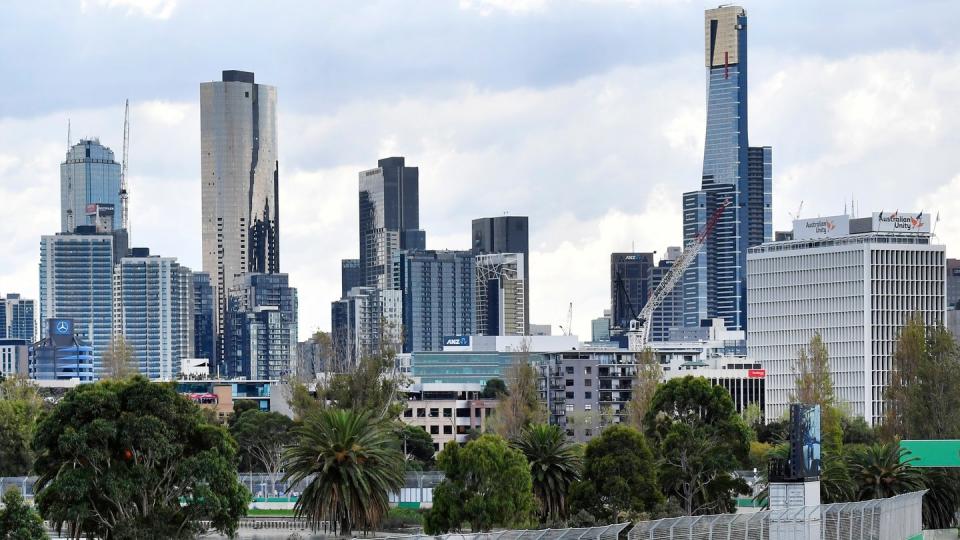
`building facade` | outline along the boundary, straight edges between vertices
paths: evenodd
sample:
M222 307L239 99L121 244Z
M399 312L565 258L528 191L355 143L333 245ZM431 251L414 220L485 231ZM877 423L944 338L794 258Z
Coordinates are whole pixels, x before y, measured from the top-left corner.
M237 276L248 273L276 273L280 272L279 251L279 179L277 145L276 87L255 83L254 73L239 71L223 71L222 80L200 85L201 143L202 246L203 271L210 275L216 306L215 322L218 335L223 335L228 292L233 286Z
M617 332L629 330L631 320L635 318L645 305L650 293L651 272L654 266L654 253L612 253L610 265L610 281L612 326Z
M748 248L772 240L772 151L770 147L750 147L748 142L747 73L747 18L745 10L737 6L723 6L705 12L705 63L708 78L707 101L707 119L701 189L683 194L684 244L692 242L725 200L730 202L683 280L684 325L697 326L701 320L723 317L730 329L746 329L746 257Z
M402 292L402 308L403 352L442 350L444 337L472 334L476 332L477 320L475 309L475 259L470 251L434 251L413 250L396 252L393 259L394 289Z
M525 326L522 335L529 335L530 307L529 309L530 293L529 220L527 216L498 216L494 217L480 218L472 220L472 251L474 255L510 253L523 255L523 272L522 276L524 286L523 295L524 299L523 316Z
M335 364L334 369L338 371L350 369L358 364L361 358L378 355L383 351L390 350L396 352L402 349L402 290L383 290L372 287L355 287L343 298L333 302L331 307L332 325L331 339Z
M210 276L207 272L193 272L192 278L193 290L193 336L194 340L193 351L194 358L203 358L208 360L208 365L215 370L217 361L216 352L216 328L214 323L216 307Z
M359 259L343 259L341 262L341 283L342 291L341 298L346 297L348 292L355 287L364 286L363 275L361 271L360 263Z
M919 314L928 326L945 324L945 246L931 244L929 219L924 215L897 213L855 219L839 216L794 221L794 240L764 244L750 250L748 260L750 321L748 328L748 352L767 372L766 418L779 418L788 408L795 385L795 365L799 352L819 332L829 352L832 379L838 400L873 425L881 423L885 413L884 392L889 383L895 347L902 328L913 314Z
M497 401L493 399L484 399L480 397L482 387L478 384L420 383L413 385L406 390L407 407L400 417L404 423L422 428L432 437L435 452L442 450L447 442L453 441L465 443L472 432L481 433L485 432L489 419L496 407Z
M35 318L35 300L22 298L19 294L10 293L5 297L0 297L0 338L19 339L32 343L36 341Z
M85 347L92 347L95 377L99 377L103 370L102 355L110 345L113 337L113 268L116 254L115 235L92 232L92 227L80 226L75 233L68 234L46 235L41 238L40 277L40 315L42 338L48 337L46 321L53 319L71 319L71 329L83 343Z
M0 377L27 377L29 374L29 360L32 352L33 342L17 338L0 338Z
M650 323L649 340L657 342L669 341L671 329L684 326L683 309L683 286L676 286L664 299L653 313ZM673 246L667 248L666 252L657 265L651 268L649 289L651 294L667 275L682 252L682 248Z
M74 320L66 318L51 318L46 321L44 336L35 346L33 357L29 365L30 379L43 381L60 380L75 380L83 383L95 381L98 377L96 370L96 360L93 347L81 340L74 332Z
M227 318L227 330L225 338L225 360L220 372L227 377L243 377L251 379L275 379L294 375L297 364L298 325L297 316L297 290L290 287L287 274L248 273L239 277L230 291Z
M121 164L116 161L112 150L100 144L99 139L83 139L69 148L64 162L60 164L61 187L61 233L72 233L78 225L95 225L92 221L98 219L98 213L88 216L89 208L97 209L97 205L110 205L111 217L110 226L118 229L123 222L120 194L121 184Z
M529 335L529 322L526 318L528 301L525 295L527 290L525 277L526 273L525 256L521 253L495 253L475 255L475 289L476 333L480 335L494 336L499 335Z
M359 264L364 286L387 290L393 286L392 268L393 254L400 250L425 249L425 232L419 228L419 186L418 167L406 167L404 157L390 157L378 160L377 168L359 172Z
M149 256L149 251L143 248L131 249L131 256L122 258L116 266L114 276L114 295L113 326L116 333L123 336L127 345L132 348L134 360L140 374L152 380L172 381L179 373L183 359L194 357L194 321L193 274L189 268L180 265L174 257Z

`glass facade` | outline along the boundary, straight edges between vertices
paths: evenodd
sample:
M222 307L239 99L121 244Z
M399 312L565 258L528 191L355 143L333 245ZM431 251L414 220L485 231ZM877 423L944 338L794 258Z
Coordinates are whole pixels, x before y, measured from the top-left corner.
M215 304L209 274L205 272L193 272L193 325L194 347L193 354L195 358L204 358L209 360L211 366L216 366L216 337L214 323Z
M650 285L651 271L654 265L654 253L612 253L610 265L611 311L613 327L626 331L629 327L629 323L643 308L651 292Z
M88 209L90 205L105 204L113 206L113 225L118 228L122 222L122 208L120 198L120 181L121 165L115 161L113 150L104 146L96 139L83 139L68 149L65 161L60 165L61 183L61 232L73 232L78 225L94 225L88 218Z
M21 298L19 294L8 294L6 298L0 298L0 338L21 339L31 343L36 342L35 319L35 300Z
M279 216L276 105L276 87L254 83L254 73L224 70L222 80L201 84L201 138L202 252L203 270L211 276L214 297L217 307L215 319L218 334L223 335L224 315L227 309L227 293L233 287L236 277L245 273L279 273Z
M436 352L415 352L411 358L411 375L424 383L476 383L484 386L488 380L496 378L503 380L509 367L515 362L522 359L534 363L543 363L547 355L535 353L507 352Z
M470 251L416 251L401 251L394 255L393 261L395 282L393 288L402 292L402 310L403 352L442 350L444 336L476 334L477 324L475 309L475 259Z
M346 297L348 292L353 288L364 285L363 278L360 268L360 263L359 259L345 259L341 261L341 279L342 291L341 298Z
M523 314L524 326L524 335L530 335L530 310L529 305L530 299L529 220L527 216L495 216L497 217L480 218L472 220L472 250L474 255L506 253L517 253L522 254L524 263L523 282L524 310Z
M662 342L670 340L670 328L683 327L683 288L675 287L663 300L659 306L653 313L650 324L649 340L653 342ZM680 254L680 248L672 247L667 249L667 256L660 260L657 265L651 269L650 290L654 290L667 274Z
M692 242L718 207L726 200L730 202L700 253L683 278L684 325L697 327L703 319L723 317L728 329L741 330L746 329L746 249L772 239L772 152L770 147L751 148L748 144L747 83L747 18L744 10L736 5L707 10L705 19L706 65L708 73L707 118L701 190L683 194L685 244Z
M114 278L114 297L116 302L114 328L118 334L122 334L131 348L140 373L152 380L171 380L180 373L182 359L193 357L193 292L192 273L189 269L178 264L175 258L148 256L146 257L124 257L117 266Z
M95 378L102 373L102 353L109 347L113 334L113 292L114 236L107 234L58 234L43 236L41 240L40 281L40 321L46 321L52 318L72 318L76 335L87 345L92 347ZM41 328L46 338L47 326L42 323Z
M29 377L35 380L78 380L82 382L92 382L96 380L94 348L77 337L75 332L78 328L74 320L67 318L52 318L43 326L45 337L34 347L34 353L29 365Z
M274 379L291 375L296 367L297 340L297 290L289 286L287 274L269 274L251 273L239 277L234 288L230 290L225 341L225 359L220 374L227 377L244 377L250 379Z

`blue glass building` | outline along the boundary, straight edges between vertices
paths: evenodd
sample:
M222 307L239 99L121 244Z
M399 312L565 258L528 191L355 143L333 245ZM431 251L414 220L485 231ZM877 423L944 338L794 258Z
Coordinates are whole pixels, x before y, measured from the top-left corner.
M19 339L32 343L36 340L35 323L35 301L31 299L24 299L18 294L11 293L4 298L0 297L0 338Z
M297 290L290 287L287 274L249 273L236 277L234 289L229 290L224 363L220 371L221 376L254 379L276 379L292 375L296 366L297 343Z
M73 232L78 225L93 225L88 219L88 210L91 205L104 204L113 206L113 226L118 229L123 222L123 210L120 199L120 187L121 165L116 161L112 150L100 144L99 139L81 139L68 149L65 160L60 166L61 176L61 232Z
M29 366L30 379L39 380L69 380L76 379L82 382L93 382L95 379L93 347L78 338L74 332L75 327L73 319L63 318L48 319L45 329L45 337L34 347L34 354Z
M209 273L203 272L193 272L193 300L194 304L193 315L194 358L204 358L210 361L212 367L216 361L215 302Z
M772 239L772 156L770 147L750 147L748 141L747 86L747 18L745 10L735 5L705 11L706 66L708 71L707 120L701 190L683 194L684 241L686 245L693 240L720 204L729 199L730 203L701 252L683 279L684 322L685 326L698 326L702 319L724 317L727 329L740 330L746 329L746 249Z

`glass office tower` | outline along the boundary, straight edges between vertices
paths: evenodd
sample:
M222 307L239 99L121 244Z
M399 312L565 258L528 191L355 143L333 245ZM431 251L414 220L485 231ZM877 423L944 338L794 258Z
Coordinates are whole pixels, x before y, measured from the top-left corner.
M88 208L93 205L112 205L114 214L111 228L119 228L123 222L122 209L120 198L120 181L121 165L115 160L113 151L109 148L101 145L98 139L83 139L69 148L65 160L60 166L61 182L61 232L73 232L76 227L82 225L93 225L88 216Z
M393 258L394 289L402 291L402 323L404 352L442 350L445 337L475 334L477 329L475 306L476 293L475 288L476 260L471 251L432 251L413 250L397 252Z
M202 258L203 271L210 274L216 305L216 327L219 336L224 333L223 320L227 307L227 295L237 276L247 273L279 273L279 221L276 92L275 87L254 83L254 73L228 70L222 72L222 81L203 83L200 88L201 124Z
M523 254L523 292L524 303L522 316L524 321L524 335L530 335L530 281L529 232L529 220L527 216L498 216L473 219L471 224L472 240L472 251L474 255L509 253Z
M19 339L32 343L36 340L35 323L35 300L22 298L19 294L10 293L4 298L0 296L0 338Z
M695 238L718 207L726 200L730 201L705 246L685 275L683 285L685 326L698 326L703 319L723 317L728 330L746 329L746 248L772 240L772 156L770 147L749 147L747 103L747 18L745 10L734 5L705 11L705 63L708 73L707 120L701 190L683 194L684 240L686 245Z
M226 318L225 359L221 375L228 377L244 377L250 379L277 379L295 374L297 349L297 290L289 286L287 274L248 273L238 277L228 294L228 310Z

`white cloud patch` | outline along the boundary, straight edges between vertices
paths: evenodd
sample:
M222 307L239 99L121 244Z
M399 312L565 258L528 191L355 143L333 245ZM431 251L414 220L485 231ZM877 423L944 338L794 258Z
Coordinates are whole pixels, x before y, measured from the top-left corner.
M81 7L84 12L88 11L92 7L123 10L127 16L134 15L141 16L153 19L166 20L172 16L177 6L178 0L81 0Z

